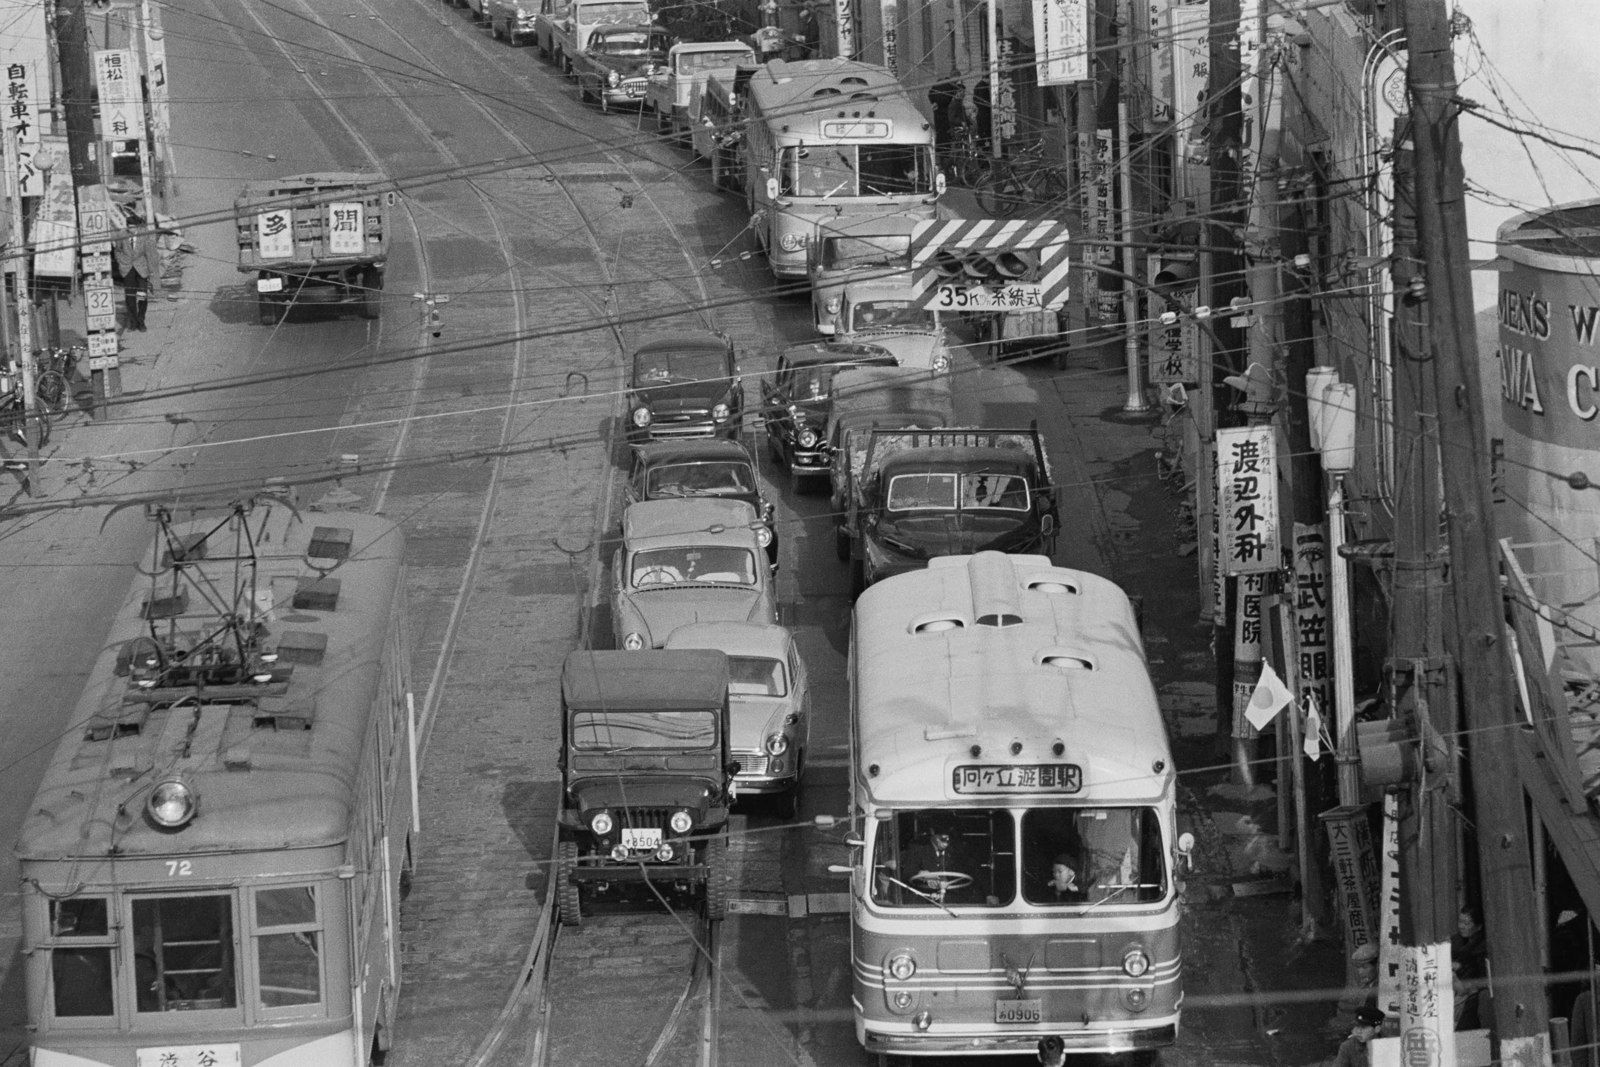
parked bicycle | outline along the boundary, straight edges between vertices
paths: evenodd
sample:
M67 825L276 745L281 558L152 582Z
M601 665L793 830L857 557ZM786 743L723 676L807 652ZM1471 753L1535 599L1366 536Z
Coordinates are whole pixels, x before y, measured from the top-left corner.
M72 404L72 382L74 378L79 350L74 348L53 348L36 353L34 359L35 396L40 401L41 413L53 418L64 414Z
M1045 158L1044 142L1040 141L1004 157L985 159L985 173L972 183L979 206L994 217L1003 218L1037 214L1064 214L1071 194L1071 187L1062 166Z

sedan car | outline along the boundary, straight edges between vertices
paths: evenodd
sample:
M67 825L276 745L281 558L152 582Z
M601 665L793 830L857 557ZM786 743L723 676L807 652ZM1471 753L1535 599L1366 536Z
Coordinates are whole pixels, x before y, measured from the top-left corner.
M592 32L586 47L573 60L573 72L578 81L580 96L583 100L596 100L603 111L618 106L639 107L643 105L649 81L665 63L671 39L667 29L651 26L604 26Z
M513 46L519 46L534 38L536 19L539 7L539 0L487 0L485 11L493 36L503 40Z
M734 346L724 334L707 332L665 335L642 343L633 353L628 402L629 413L628 440L636 444L657 439L720 437L737 438L742 428L744 394Z
M666 649L720 650L727 655L729 668L730 742L731 758L740 765L734 781L740 797L753 795L774 797L786 818L795 816L804 767L809 731L811 701L807 671L793 633L787 627L744 623L697 623L677 628L667 640Z
M824 435L830 407L835 373L841 368L865 366L894 367L899 363L888 349L874 344L826 341L792 345L780 353L776 370L764 394L762 413L770 451L775 461L788 467L795 491L827 477L829 457Z
M703 497L739 500L750 504L765 525L757 531L758 540L765 544L770 562L777 562L777 532L773 521L774 507L761 493L752 456L740 442L713 439L655 442L634 449L624 493L626 505L648 500Z
M757 531L764 525L747 502L708 498L648 500L628 506L623 517L623 544L613 558L612 621L618 648L630 650L661 647L678 626L707 621L731 621L776 624L778 617L773 566L767 562Z
M844 287L837 319L836 339L880 345L893 353L901 366L946 373L951 367L951 354L945 329L936 310L914 306L915 293L909 280L850 282Z

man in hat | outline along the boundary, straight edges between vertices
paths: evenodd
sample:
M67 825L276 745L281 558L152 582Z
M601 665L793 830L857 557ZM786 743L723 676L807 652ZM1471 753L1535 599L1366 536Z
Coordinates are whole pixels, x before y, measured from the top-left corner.
M956 902L971 895L972 875L969 862L955 850L951 823L934 817L925 821L925 838L908 848L901 864L902 877L918 890L942 901Z
M1355 1021L1349 1035L1342 1043L1334 1059L1333 1067L1370 1067L1369 1043L1378 1033L1386 1018L1386 1014L1374 1005L1368 1004L1356 1010Z
M1060 1036L1052 1034L1041 1038L1037 1045L1037 1054L1039 1062L1044 1067L1065 1067L1066 1050L1064 1041Z
M159 278L161 271L160 253L155 231L145 227L143 218L136 214L128 215L128 231L112 245L115 264L121 276L127 314L127 328L142 331L147 329L145 320L148 303L148 294L153 280Z

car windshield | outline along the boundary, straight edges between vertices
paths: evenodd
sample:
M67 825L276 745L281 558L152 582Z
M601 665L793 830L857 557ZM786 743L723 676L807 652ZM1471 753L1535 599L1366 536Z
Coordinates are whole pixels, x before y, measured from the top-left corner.
M885 502L886 508L897 511L936 510L950 511L956 508L957 475L948 473L921 473L896 476L891 479Z
M966 509L993 509L1015 511L1027 511L1029 507L1029 493L1026 479L1018 475L983 472L964 474L961 479L961 508Z
M826 237L823 242L822 265L825 269L848 270L871 266L910 266L910 234L894 235L868 235L845 237Z
M755 559L751 551L737 547L712 545L708 546L684 546L640 551L633 554L629 571L631 584L636 587L664 586L682 582L706 582L753 586L756 581Z
M676 58L678 73L690 74L755 62L754 53L747 49L721 51L700 51L680 53Z
M891 510L955 510L958 506L963 510L981 509L1026 512L1031 504L1026 480L1018 475L979 471L965 474L947 473L919 473L898 475L891 478L885 506Z
M779 168L781 194L790 196L811 197L922 195L933 191L935 167L931 145L880 145L824 144L783 148Z
M891 328L935 329L938 325L936 313L931 309L913 308L907 300L873 300L860 302L853 305L851 314L852 328L856 330Z
M638 353L635 360L635 383L644 385L674 382L713 380L728 377L724 350L711 347L684 347L676 348L653 349Z
M717 496L750 494L755 491L754 474L749 464L735 461L666 464L652 468L646 477L646 494L648 499L688 496Z
M591 49L602 54L622 56L630 55L639 56L651 54L663 55L668 46L667 38L663 35L640 32L623 32L596 33L591 39Z
M764 657L742 656L729 656L729 691L731 695L748 695L774 697L786 697L788 690L785 666L782 660Z
M715 745L717 738L717 715L713 710L684 711L576 711L572 717L571 744L577 750L613 750L635 748L688 750L703 750Z
M576 14L579 21L595 25L616 25L650 21L650 14L648 4L630 0L623 2L599 3L586 3L579 6Z

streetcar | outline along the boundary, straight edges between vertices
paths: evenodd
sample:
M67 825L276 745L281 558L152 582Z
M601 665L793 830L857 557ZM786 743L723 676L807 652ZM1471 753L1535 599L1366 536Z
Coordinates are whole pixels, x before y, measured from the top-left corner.
M756 237L778 279L798 279L807 277L806 248L820 222L843 227L855 221L898 216L933 220L945 178L937 172L932 128L888 69L847 58L793 61L772 60L750 74L747 91L740 97L746 193Z
M402 531L391 521L357 513L300 513L285 499L265 496L204 513L151 506L159 532L90 672L84 693L39 786L15 847L22 878L23 951L34 1067L361 1067L388 1048L400 988L399 901L411 870L417 776L415 722L409 680Z
M855 605L850 655L853 864L829 868L852 876L852 995L857 1039L878 1057L1028 1053L1044 1035L1059 1035L1072 1053L1152 1053L1176 1041L1182 1000L1178 876L1194 841L1175 827L1176 774L1133 609L1122 589L1100 576L1052 565L1047 557L984 553L930 559L926 569L890 577L866 590Z

